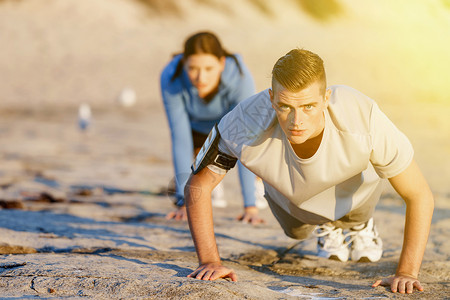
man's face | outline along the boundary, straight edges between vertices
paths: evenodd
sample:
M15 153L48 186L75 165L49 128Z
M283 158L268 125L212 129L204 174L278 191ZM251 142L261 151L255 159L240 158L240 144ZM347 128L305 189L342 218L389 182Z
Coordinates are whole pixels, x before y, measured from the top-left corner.
M325 121L324 110L327 108L331 90L327 90L324 95L321 91L321 83L318 80L299 92L293 92L289 91L279 84L275 82L275 87L269 91L273 108L275 109L280 126L289 140L293 144L301 144L312 138L318 136L323 130Z
M203 98L213 91L218 87L220 80L221 74L224 69L225 65L225 57L219 59L215 56L211 54L195 54L188 57L185 63L185 69L191 82L198 90L199 96Z

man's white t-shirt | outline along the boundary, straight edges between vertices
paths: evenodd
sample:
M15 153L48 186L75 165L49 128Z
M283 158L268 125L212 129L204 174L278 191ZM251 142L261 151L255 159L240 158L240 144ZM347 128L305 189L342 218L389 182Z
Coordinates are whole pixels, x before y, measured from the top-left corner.
M316 153L308 159L301 159L295 153L290 143L278 123L275 111L272 107L268 90L263 91L247 99L222 118L218 126L221 137L219 147L221 151L237 158L249 169L264 181L266 196L294 217L305 223L312 224L323 223L323 218L333 221L339 219L369 201L378 201L382 188L380 178L389 178L397 175L408 167L413 157L413 149L408 139L381 111L375 102L356 90L346 86L330 86L331 94L328 107L325 111L325 125L322 141Z

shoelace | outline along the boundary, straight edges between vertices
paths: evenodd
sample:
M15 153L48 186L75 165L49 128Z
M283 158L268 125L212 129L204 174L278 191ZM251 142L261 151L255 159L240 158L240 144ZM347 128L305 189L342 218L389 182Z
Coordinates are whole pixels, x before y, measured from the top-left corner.
M352 232L348 232L347 234L343 234L343 230L340 228L330 227L332 226L321 225L323 226L317 226L314 230L312 234L314 236L318 238L323 237L329 235L330 237L329 241L338 241L339 245L338 246L346 247L353 241L354 237L350 238L348 242L347 239L348 237L354 235L354 233ZM338 236L342 236L338 240L337 238ZM340 239L342 238L343 242L342 243L342 245ZM320 233L319 230L323 230ZM336 243L331 243L334 244ZM332 245L335 246L337 245Z
M322 225L316 227L313 232L312 235L318 238L323 237L329 235L330 237L329 241L334 241L330 244L334 244L332 246L336 246L335 244L339 244L338 246L346 247L353 243L356 239L361 240L363 244L371 244L375 243L378 244L380 239L377 232L375 228L373 228L370 231L367 226L359 231L356 230L350 231L343 235L343 230L332 226ZM342 235L343 241L341 245L340 242L336 237Z
M377 243L378 245L380 239L378 234L375 228L373 228L370 231L367 227L359 231L350 231L347 235L352 237L348 240L348 244L352 243L353 242L357 239L363 240L362 241L362 243L368 245L366 244L370 244Z

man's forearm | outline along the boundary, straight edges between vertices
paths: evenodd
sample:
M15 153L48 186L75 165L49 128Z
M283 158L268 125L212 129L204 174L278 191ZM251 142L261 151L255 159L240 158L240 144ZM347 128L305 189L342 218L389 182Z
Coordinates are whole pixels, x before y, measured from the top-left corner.
M418 276L419 271L429 234L432 216L434 208L434 202L433 195L424 177L414 159L408 168L397 176L389 179L392 185L404 200L406 204L406 215L403 246L396 274L414 277Z
M213 223L211 199L211 191L213 187L204 184L204 177L195 175L188 182L185 189L185 195L189 226L200 264L215 262L220 262L220 259L214 234ZM210 170L202 170L203 171L207 172Z
M418 203L407 205L405 225L403 246L396 275L403 275L417 278L428 238L434 205L432 196L428 196L426 200L418 201Z

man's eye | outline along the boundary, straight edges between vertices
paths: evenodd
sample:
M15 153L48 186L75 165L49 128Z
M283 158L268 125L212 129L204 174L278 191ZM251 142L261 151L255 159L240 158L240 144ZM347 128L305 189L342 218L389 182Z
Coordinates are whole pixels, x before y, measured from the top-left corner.
M305 108L306 110L310 110L313 109L313 105L306 105Z
M289 110L289 106L283 105L279 105L279 108L282 110Z

